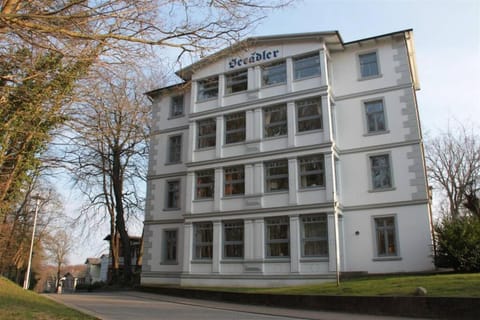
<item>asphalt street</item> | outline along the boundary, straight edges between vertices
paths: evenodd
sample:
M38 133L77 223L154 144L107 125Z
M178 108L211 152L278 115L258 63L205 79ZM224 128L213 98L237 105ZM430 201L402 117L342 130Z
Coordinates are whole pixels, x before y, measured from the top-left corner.
M410 318L388 317L342 313L326 312L307 310L289 309L260 306L244 305L203 300L190 299L133 291L119 292L82 293L66 294L48 294L47 296L70 307L104 320L124 320L138 319L147 320L151 319L174 320L192 320L197 319L201 320L234 319L238 320L283 319L347 320L382 320L408 319Z

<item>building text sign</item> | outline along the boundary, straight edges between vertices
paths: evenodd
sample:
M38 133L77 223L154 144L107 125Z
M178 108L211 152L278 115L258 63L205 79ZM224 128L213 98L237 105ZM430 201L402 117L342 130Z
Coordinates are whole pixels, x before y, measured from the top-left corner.
M244 67L249 65L267 61L280 57L281 53L279 49L266 49L264 50L251 52L248 56L242 57L238 57L232 58L228 60L228 69L233 69L241 67Z

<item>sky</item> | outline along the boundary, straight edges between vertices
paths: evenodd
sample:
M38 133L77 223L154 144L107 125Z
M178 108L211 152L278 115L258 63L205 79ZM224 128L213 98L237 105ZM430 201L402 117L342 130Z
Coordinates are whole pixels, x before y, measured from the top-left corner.
M345 42L361 39L407 29L413 29L417 64L421 88L417 93L420 116L423 131L426 136L433 136L444 130L451 120L480 128L480 0L360 0L294 0L294 5L271 14L262 22L251 36L328 31L337 30ZM87 257L95 257L107 251L107 242L100 239L83 240L71 258L71 263L83 263Z

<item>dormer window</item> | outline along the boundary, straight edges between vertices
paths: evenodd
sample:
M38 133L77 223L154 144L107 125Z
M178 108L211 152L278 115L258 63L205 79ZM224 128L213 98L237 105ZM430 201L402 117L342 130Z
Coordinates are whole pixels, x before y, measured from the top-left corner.
M218 97L219 85L218 78L217 76L209 78L198 81L198 85L197 98L200 101L206 100Z

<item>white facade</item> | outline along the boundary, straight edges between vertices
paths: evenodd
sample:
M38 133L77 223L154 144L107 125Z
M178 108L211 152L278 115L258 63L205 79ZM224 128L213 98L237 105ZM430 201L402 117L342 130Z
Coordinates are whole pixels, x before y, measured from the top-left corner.
M337 31L252 38L217 53L178 72L185 83L148 92L153 102L153 132L151 139L142 279L142 285L169 284L223 286L272 286L307 283L335 278L336 273L363 272L373 273L414 272L432 269L430 220L422 141L415 92L419 87L416 75L412 31L407 30L344 44Z

